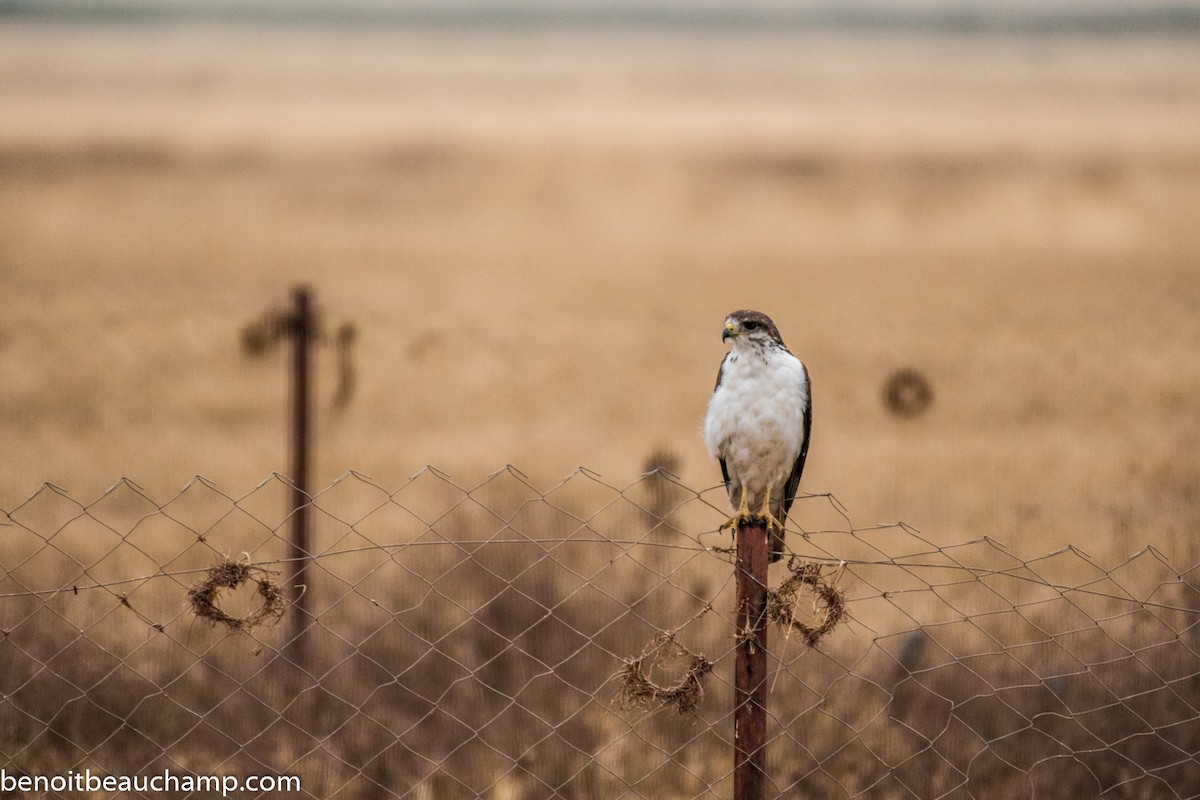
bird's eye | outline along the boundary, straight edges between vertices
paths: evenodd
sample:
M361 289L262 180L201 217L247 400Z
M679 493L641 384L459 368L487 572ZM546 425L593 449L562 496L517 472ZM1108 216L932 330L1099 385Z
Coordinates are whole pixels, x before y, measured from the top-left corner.
M758 322L752 321L748 321L743 324L744 329L748 331L752 331L756 330L759 326Z

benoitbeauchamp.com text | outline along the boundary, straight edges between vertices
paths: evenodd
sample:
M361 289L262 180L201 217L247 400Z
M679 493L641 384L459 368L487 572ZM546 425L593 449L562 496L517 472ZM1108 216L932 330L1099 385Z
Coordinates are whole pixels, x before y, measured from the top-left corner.
M205 792L218 793L223 797L236 792L299 792L301 788L300 776L246 776L177 774L167 770L160 774L127 776L94 774L89 768L78 772L69 771L64 775L13 775L0 767L0 796L16 792L140 792L144 793L171 792Z

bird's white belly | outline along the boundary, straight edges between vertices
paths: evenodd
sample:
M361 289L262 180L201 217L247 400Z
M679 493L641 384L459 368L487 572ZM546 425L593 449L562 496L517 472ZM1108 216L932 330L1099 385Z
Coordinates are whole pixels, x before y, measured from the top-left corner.
M712 457L724 459L730 480L731 497L735 495L735 489L746 488L751 509L761 503L768 486L778 500L804 442L804 415L808 402L808 387L803 368L799 361L788 353L774 353L765 361L756 355L746 354L726 362L721 382L711 399L705 426L706 443Z

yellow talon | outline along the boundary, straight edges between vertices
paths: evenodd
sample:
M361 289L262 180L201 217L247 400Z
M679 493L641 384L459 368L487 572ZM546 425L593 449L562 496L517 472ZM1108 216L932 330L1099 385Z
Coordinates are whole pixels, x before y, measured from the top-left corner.
M758 522L765 522L767 529L781 532L785 529L783 523L770 513L770 502L771 492L768 486L759 514L755 515L751 513L748 506L748 496L743 488L739 510L721 526L719 530L730 529L736 530L743 524L754 524Z
M766 521L768 531L773 529L782 533L784 527L783 523L771 514L770 509L771 487L767 486L759 516Z
M748 497L743 489L741 502L738 511L721 526L720 530L730 528L736 531L742 524L753 520L753 516L750 512L748 506Z

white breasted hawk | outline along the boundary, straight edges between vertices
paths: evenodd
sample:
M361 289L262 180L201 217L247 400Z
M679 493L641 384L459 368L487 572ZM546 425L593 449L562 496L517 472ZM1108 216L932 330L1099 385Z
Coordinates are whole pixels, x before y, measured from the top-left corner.
M783 555L784 524L799 485L808 452L812 419L810 382L806 366L785 347L775 324L764 313L739 309L726 317L722 339L731 341L731 348L721 365L705 421L704 434L709 453L720 462L730 501L737 511L724 527L733 527L756 516L764 519L770 533L770 561L778 561Z

